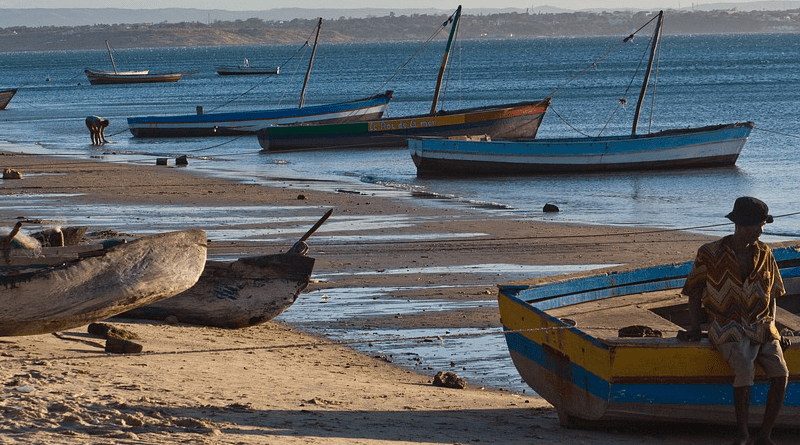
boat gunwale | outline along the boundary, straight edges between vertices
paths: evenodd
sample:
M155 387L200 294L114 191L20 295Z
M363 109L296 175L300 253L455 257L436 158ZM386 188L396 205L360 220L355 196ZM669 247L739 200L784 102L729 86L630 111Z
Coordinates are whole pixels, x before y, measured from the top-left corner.
M580 302L584 302L637 293L678 288L682 286L693 264L693 260L677 263L673 263L626 270L607 269L594 274L537 284L526 285L522 284L498 285L499 291L507 295L512 295L533 307L543 310L561 307ZM787 246L773 249L773 255L779 263L798 259L800 252L800 246ZM781 269L782 278L800 277L800 266L789 266ZM582 295L588 297L579 301L574 301Z
M150 125L157 125L161 128L172 126L210 124L222 121L228 121L233 122L266 119L274 119L292 116L308 116L318 114L320 110L326 110L330 113L340 112L350 109L349 105L358 104L363 104L362 108L368 108L382 106L390 102L393 94L390 90L384 93L363 98L329 104L312 105L301 108L287 108L263 110L257 110L201 114L169 115L160 116L156 115L132 117L127 118L129 126L133 129Z
M322 124L312 123L304 123L284 124L266 128L262 130L261 138L267 135L292 136L307 136L312 137L342 133L353 133L365 126L369 128L371 124L379 124L387 122L400 122L408 120L431 118L452 117L462 115L478 113L494 113L528 107L545 107L541 112L527 113L529 115L544 113L549 106L550 98L546 98L541 100L516 102L516 103L481 106L447 111L443 110L433 114L428 113L397 117L383 118L353 123L326 123ZM396 129L385 129L386 134L399 131ZM355 131L347 132L342 130L352 126ZM409 138L409 136L399 133L397 137ZM309 129L313 129L313 133L305 133ZM373 130L372 132L382 132ZM436 138L432 136L428 138Z

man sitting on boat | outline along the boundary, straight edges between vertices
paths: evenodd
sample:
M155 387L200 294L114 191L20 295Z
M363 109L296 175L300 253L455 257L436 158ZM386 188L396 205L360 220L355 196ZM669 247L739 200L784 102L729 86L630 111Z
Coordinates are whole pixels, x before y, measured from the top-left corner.
M780 344L780 335L775 325L776 299L786 293L777 263L770 248L759 240L764 224L774 222L765 203L753 197L740 197L735 202L733 210L726 217L735 223L735 233L700 247L692 270L681 292L689 297L689 308L693 323L688 337L697 341L700 337L700 326L703 316L703 308L708 318L708 337L736 374L733 385L736 420L739 430L734 444L749 444L748 417L751 389L754 383L755 363L759 363L770 380L770 385L761 430L753 444L772 444L771 432L783 403L789 374Z
M105 129L110 123L108 120L98 116L88 116L85 121L86 125L90 132L91 142L92 140L92 145L100 145L108 142L105 138L104 133Z

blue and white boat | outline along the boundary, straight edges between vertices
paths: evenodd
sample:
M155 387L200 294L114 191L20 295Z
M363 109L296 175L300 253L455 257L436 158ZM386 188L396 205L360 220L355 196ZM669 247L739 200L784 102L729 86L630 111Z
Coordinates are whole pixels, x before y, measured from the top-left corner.
M384 113L393 94L391 91L365 98L338 103L309 106L304 106L305 93L317 46L322 20L318 21L315 41L301 93L298 107L279 109L204 114L199 106L196 114L169 116L155 116L133 117L127 119L129 128L134 137L177 137L222 136L254 134L259 130L276 125L299 123L326 123L355 122L380 118Z
M555 139L500 140L492 141L485 137L421 138L409 140L409 148L419 176L489 174L487 175L569 173L607 171L714 167L734 165L754 125L753 121L679 130L669 130L652 134L602 137Z
M279 109L221 113L217 113L170 116L152 116L128 118L128 126L134 137L185 137L254 134L259 130L274 125L304 122L359 122L363 120L379 118L385 111L393 94L392 90L385 93L362 99L339 103Z
M637 134L637 127L643 100L646 94L653 62L659 48L663 11L652 20L657 20L650 50L650 57L634 115L632 132L628 135L548 139L493 140L486 135L468 135L446 138L421 138L409 139L408 145L419 176L539 174L608 171L714 167L734 165L754 125L753 121L682 129L673 129L647 134ZM633 40L631 35L623 41Z

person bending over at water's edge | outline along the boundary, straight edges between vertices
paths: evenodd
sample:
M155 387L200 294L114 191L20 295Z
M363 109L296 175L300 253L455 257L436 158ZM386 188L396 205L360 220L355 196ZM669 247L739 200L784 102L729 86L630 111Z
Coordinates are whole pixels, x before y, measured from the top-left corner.
M90 116L86 118L85 123L90 132L91 142L92 140L92 145L99 145L104 144L108 142L105 137L104 133L105 129L109 124L108 120L98 116Z
M733 393L738 432L734 444L772 444L771 432L783 403L788 380L788 370L780 343L781 337L775 325L776 299L786 293L781 275L771 249L759 239L765 224L774 222L765 203L753 197L740 197L735 201L733 211L725 216L736 224L734 233L700 247L695 262L681 293L689 297L689 309L692 321L688 336L690 340L700 340L702 316L708 316L708 333L710 341L721 353L734 372ZM749 442L748 417L751 390L754 380L756 361L771 380L761 429L754 442Z

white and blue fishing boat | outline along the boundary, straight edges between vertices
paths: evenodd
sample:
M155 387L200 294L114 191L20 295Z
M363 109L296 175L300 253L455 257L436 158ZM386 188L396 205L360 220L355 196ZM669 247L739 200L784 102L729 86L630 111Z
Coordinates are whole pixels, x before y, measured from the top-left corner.
M485 137L418 138L409 140L409 148L419 176L540 174L635 170L655 170L730 166L735 164L754 125L752 121L678 130L668 130L651 134L639 135L557 139L532 139L508 141L495 140Z
M597 426L630 421L733 424L735 419L732 384L733 372L708 339L685 341L680 337L690 326L688 299L679 293L693 265L693 261L651 267L618 269L587 276L499 286L498 304L509 351L516 368L524 381L557 410L560 422L564 426ZM776 324L783 335L800 333L800 245L773 249L788 293L778 300ZM777 425L788 427L800 427L800 344L792 344L783 352L790 371L789 385ZM770 381L759 368L752 391L751 420L754 426L760 425Z
M339 122L355 122L382 117L393 95L392 91L356 100L330 104L304 106L306 88L316 51L322 20L319 19L316 31L316 37L300 96L299 107L292 108L203 114L202 107L198 107L196 114L169 116L154 116L132 117L127 119L129 128L134 137L177 137L222 136L253 134L260 129L281 124L320 122L330 123Z
M656 25L650 48L650 56L633 119L633 127L630 135L545 139L528 138L511 140L493 140L492 135L466 134L448 138L416 138L408 140L408 146L419 176L496 175L570 173L609 171L714 167L734 165L754 125L753 121L680 129L673 129L645 134L636 134L643 101L646 94L655 57L660 47L663 11L654 18ZM631 41L633 34L623 41Z

